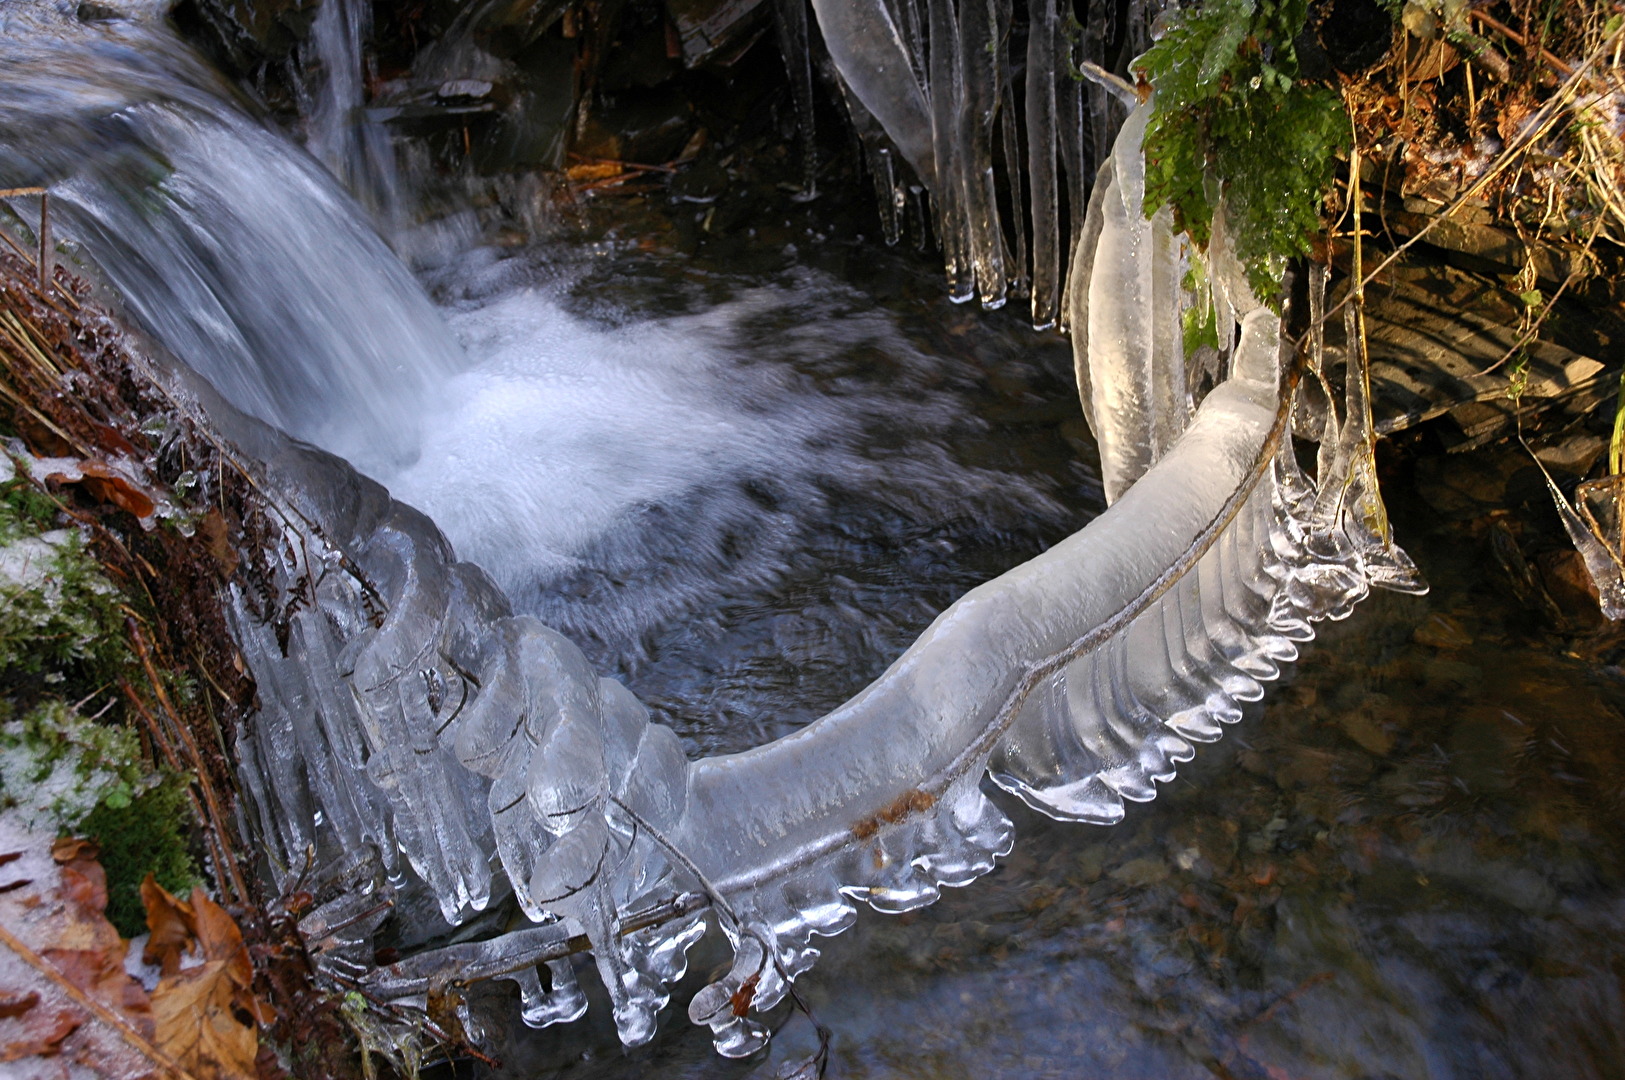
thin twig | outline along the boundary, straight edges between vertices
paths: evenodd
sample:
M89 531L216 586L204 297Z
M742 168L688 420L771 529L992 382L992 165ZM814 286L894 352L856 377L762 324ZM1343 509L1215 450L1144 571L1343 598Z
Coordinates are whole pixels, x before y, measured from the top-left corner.
M1572 283L1578 280L1583 276L1581 268L1577 265L1567 276L1543 307L1541 311L1531 324L1513 345L1509 347L1502 357L1490 365L1475 373L1478 376L1491 374L1514 357L1532 340L1537 336L1538 332L1555 308L1557 302ZM1582 249L1582 254L1589 254L1593 244L1599 233L1602 219L1599 217L1597 226Z
M223 869L238 900L247 900L251 895L236 863L226 828L226 820L205 761L189 730L170 700L151 658L150 652L134 616L126 616L126 625L141 662L158 700L176 729L176 733L192 760L200 789L207 808L210 827L225 858Z
M0 924L0 940L29 965L52 982L77 1004L110 1027L136 1052L178 1080L194 1080L194 1078L168 1055L151 1043L123 1018L99 1001L85 993L54 966Z
M1328 319L1342 309L1357 293L1363 297L1364 286L1374 281L1410 249L1482 192L1490 182L1548 131L1567 104L1567 99L1582 80L1591 66L1604 55L1625 30L1621 29L1605 39L1562 85L1520 137L1499 156L1494 164L1488 169L1441 212L1421 228L1417 233L1387 256L1368 275L1357 275L1357 285L1342 300L1325 312L1323 318Z

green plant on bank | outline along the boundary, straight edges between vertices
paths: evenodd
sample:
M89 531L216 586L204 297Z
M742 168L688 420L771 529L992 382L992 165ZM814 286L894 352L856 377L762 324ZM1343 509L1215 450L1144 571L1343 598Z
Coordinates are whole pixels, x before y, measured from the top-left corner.
M1172 209L1177 227L1204 249L1210 239L1216 206L1222 193L1229 237L1256 296L1268 301L1279 293L1288 259L1309 253L1311 236L1319 231L1324 195L1333 181L1336 155L1350 143L1349 122L1340 97L1333 88L1300 78L1294 42L1303 29L1308 11L1307 0L1208 0L1183 14L1138 64L1156 93L1144 144L1146 164L1145 207L1148 215L1165 204Z
M56 504L12 473L11 461L0 454L0 813L15 814L25 828L88 836L98 841L109 891L108 917L123 935L134 936L146 928L138 886L149 871L171 893L185 894L198 879L188 846L187 777L171 770L147 766L136 732L114 720L81 714L78 707L117 699L119 684L136 673L124 636L123 599L103 575L74 530L52 529Z

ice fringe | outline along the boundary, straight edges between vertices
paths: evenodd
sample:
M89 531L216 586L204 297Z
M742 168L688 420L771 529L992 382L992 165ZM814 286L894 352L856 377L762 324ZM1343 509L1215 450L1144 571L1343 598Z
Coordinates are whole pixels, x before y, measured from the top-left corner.
M519 984L525 1020L536 1026L577 1018L587 1006L567 959L572 935L587 936L625 1043L649 1040L716 890L735 914L721 923L736 952L730 971L691 1000L690 1019L709 1026L723 1055L747 1056L768 1039L759 1019L819 955L812 939L846 929L860 900L885 913L915 909L987 872L1012 845L1011 824L980 788L981 774L1052 818L1108 824L1122 818L1126 802L1149 801L1199 743L1216 740L1312 635L1315 620L1345 617L1373 584L1420 589L1412 565L1391 542L1374 482L1364 369L1350 362L1342 420L1330 412L1317 477L1300 471L1288 431L1297 371L1282 373L1280 320L1262 307L1245 314L1227 378L1192 412L1183 396L1169 409L1175 437L1088 528L954 603L887 672L851 701L798 733L742 754L693 761L620 683L597 677L575 646L537 621L515 616L481 571L455 558L432 524L335 460L300 447L244 446L266 464L268 488L291 493L289 538L261 585L233 592L235 627L260 686L262 714L239 738L245 785L284 885L301 880L307 865L353 872L351 887L306 920L324 966L359 980L379 1000L417 1000L449 979L508 978ZM1158 346L1123 348L1122 341L1168 342L1169 309L1156 288L1110 292L1143 253L1144 218L1122 213L1091 222L1087 272L1073 274L1091 312L1079 362L1107 364L1113 378L1157 378L1170 357ZM371 968L370 934L390 901L409 942L470 921L509 889L533 927ZM1138 146L1130 142L1115 167L1133 169ZM1132 435L1119 459L1145 458Z

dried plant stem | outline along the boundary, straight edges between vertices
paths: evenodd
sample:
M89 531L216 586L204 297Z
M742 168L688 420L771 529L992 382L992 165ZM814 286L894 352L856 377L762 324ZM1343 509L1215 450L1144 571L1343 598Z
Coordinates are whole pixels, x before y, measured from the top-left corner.
M247 900L251 895L234 856L225 815L205 762L198 747L189 730L170 700L152 660L150 651L135 619L126 615L126 625L132 641L159 703L166 714L191 761L206 810L210 831L217 847L223 873L238 901Z
M1549 131L1556 122L1592 66L1612 48L1625 31L1623 27L1604 40L1570 75L1519 138L1503 150L1494 163L1454 200L1415 234L1387 256L1369 273L1355 272L1355 287L1344 298L1325 312L1323 318L1329 319L1357 296L1363 298L1363 289L1399 260L1410 249L1475 198L1500 174ZM1351 186L1360 182L1351 157Z

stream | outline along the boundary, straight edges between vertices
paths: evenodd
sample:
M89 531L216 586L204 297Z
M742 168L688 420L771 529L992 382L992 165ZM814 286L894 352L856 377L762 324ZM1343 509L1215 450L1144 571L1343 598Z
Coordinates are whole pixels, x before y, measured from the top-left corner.
M485 568L515 606L561 630L677 733L690 758L741 751L800 729L876 678L953 599L1062 540L1104 510L1098 467L1075 400L1065 339L1032 331L1013 310L983 313L949 303L932 256L799 222L708 247L675 243L663 220L693 207L596 210L593 227L512 243L473 231L410 276L315 161L211 98L210 77L176 52L143 52L136 33L104 48L98 79L63 68L49 43L13 41L9 84L32 92L0 108L0 183L60 182L64 232L95 255L137 322L199 368L237 405L343 456L433 518L463 557ZM1516 598L1491 554L1496 509L1445 497L1487 471L1504 479L1498 495L1532 489L1514 451L1502 448L1436 462L1394 454L1386 483L1396 532L1434 588L1426 598L1378 593L1348 621L1328 623L1294 668L1154 800L1111 829L1052 822L999 795L1020 840L992 875L897 918L865 912L797 985L833 1035L833 1077L1336 1078L1340 1080L1625 1076L1625 686L1616 639L1596 625L1555 626ZM724 1061L680 1007L727 957L716 939L700 944L651 1044L623 1050L589 959L576 963L594 1007L577 1023L528 1031L510 1007L491 1011L490 1046L510 1077L741 1077L804 1057L816 1045L810 1025L781 1004L768 1060ZM157 174L183 213L165 217L140 197ZM130 98L113 125L98 124L103 94ZM1551 533L1529 499L1512 509ZM230 297L208 285L223 278L246 286ZM8 35L36 29L13 15Z
M923 910L892 918L861 917L853 930L821 943L825 959L800 983L819 1019L834 1031L833 1077L1335 1078L1339 1080L1625 1076L1625 854L1616 820L1625 803L1625 686L1616 636L1592 619L1560 629L1521 601L1494 557L1491 523L1504 505L1559 544L1562 535L1526 456L1504 446L1470 455L1394 458L1385 484L1395 528L1433 587L1426 598L1378 593L1345 622L1327 624L1302 659L1221 743L1203 749L1175 783L1112 829L1054 823L1004 797L1020 839L995 873ZM775 732L737 704L837 702L867 675L786 652L775 628L831 607L848 610L848 630L793 643L795 649L845 642L877 672L912 631L851 645L879 611L941 603L1021 544L897 544L884 527L833 559L815 527L810 548L826 570L742 606L724 605L620 669L688 740L729 750ZM1045 491L1087 514L1101 496L1070 404L1065 350L1009 313L980 314L945 302L929 259L834 242L814 254L824 288L847 296L847 314L820 324L831 341L888 323L958 386L955 406L982 423L952 442L954 453L1008 474L1012 492ZM506 1075L533 1077L743 1077L766 1065L718 1061L704 1032L670 1013L653 1045L624 1050L597 997L582 1022L534 1033L513 1022L498 1040ZM699 303L726 312L735 294L758 295L764 280L696 255L652 254L629 242L574 285L563 306L584 315L686 319ZM810 1024L783 1005L769 1061L790 1067L817 1046ZM687 985L696 989L725 955L712 944L696 948ZM890 586L854 588L874 574Z

